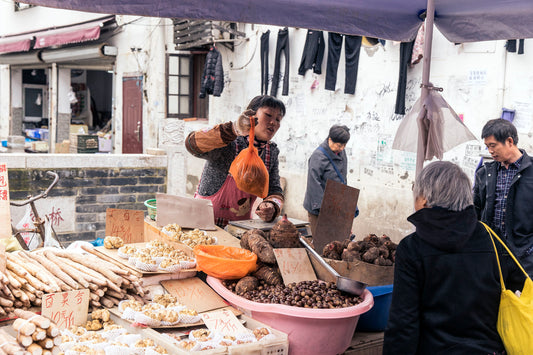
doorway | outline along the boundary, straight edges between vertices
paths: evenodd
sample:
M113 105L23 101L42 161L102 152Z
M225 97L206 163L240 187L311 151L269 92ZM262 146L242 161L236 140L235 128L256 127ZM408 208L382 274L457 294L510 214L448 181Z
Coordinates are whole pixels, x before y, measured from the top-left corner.
M142 129L143 125L142 118L142 76L137 76L135 77L123 77L123 134L122 139L123 141L122 154L143 154L143 134Z

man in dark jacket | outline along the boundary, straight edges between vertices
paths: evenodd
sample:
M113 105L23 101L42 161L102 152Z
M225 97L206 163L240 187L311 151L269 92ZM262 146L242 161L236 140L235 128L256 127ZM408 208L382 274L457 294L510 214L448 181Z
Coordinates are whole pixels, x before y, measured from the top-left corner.
M385 333L383 354L405 355L422 354L502 354L504 347L496 328L501 291L499 271L494 248L489 235L482 224L478 222L472 203L471 183L461 168L450 162L438 161L427 165L416 179L414 187L415 212L407 219L417 227L415 232L401 240L395 253L394 286L388 323Z
M307 186L303 206L307 210L312 235L314 233L327 181L329 179L346 184L347 182L347 157L344 149L350 138L349 128L344 125L333 125L330 129L328 137L312 154L308 162Z
M511 122L501 119L495 119L487 122L482 131L482 137L494 161L485 163L477 172L474 189L474 204L479 219L487 224L506 241L511 250L519 260L529 275L533 275L533 170L532 161L525 151L517 147L518 139L517 130Z

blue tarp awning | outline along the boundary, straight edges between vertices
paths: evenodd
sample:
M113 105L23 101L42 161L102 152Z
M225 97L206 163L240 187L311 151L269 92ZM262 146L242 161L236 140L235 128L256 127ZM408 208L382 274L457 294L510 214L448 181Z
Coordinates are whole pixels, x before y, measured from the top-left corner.
M361 35L399 41L408 41L414 39L423 20L418 16L426 10L426 0L236 0L79 0L25 0L21 2L42 6L99 13L133 15L172 18L203 19L307 28L356 35ZM435 24L441 33L450 41L456 43L502 39L533 38L533 0L435 0Z

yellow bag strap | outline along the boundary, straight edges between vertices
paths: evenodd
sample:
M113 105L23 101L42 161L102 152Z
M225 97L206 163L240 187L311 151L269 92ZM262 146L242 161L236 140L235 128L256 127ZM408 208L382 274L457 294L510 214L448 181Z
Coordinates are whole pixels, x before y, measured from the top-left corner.
M507 246L500 238L488 225L483 222L480 221L484 226L488 233L491 238L491 241L494 247L495 252L498 265L501 283L502 290L505 290L505 286L502 272L497 249L494 241L494 237L500 243L509 254L514 261L527 278L529 278L529 277L528 273L524 270L522 266Z

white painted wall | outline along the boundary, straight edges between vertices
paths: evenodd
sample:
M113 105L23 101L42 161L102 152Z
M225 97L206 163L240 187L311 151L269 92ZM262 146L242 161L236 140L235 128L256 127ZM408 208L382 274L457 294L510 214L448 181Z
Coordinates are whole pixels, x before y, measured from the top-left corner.
M11 112L10 101L10 71L8 66L4 66L0 65L0 137L7 137L9 134L9 125Z
M73 11L67 10L43 7L38 6L14 12L14 2L10 1L2 1L0 4L0 36L30 32L51 27L59 27L94 20L106 16L106 14Z
M158 134L160 121L165 118L165 77L166 73L165 62L166 55L165 50L166 19L125 16L117 16L117 23L124 26L124 31L110 42L119 49L115 67L115 97L114 101L115 111L114 127L115 135L115 148L120 153L122 149L122 80L124 76L143 76L143 147L145 152L147 148L155 148L158 144Z

